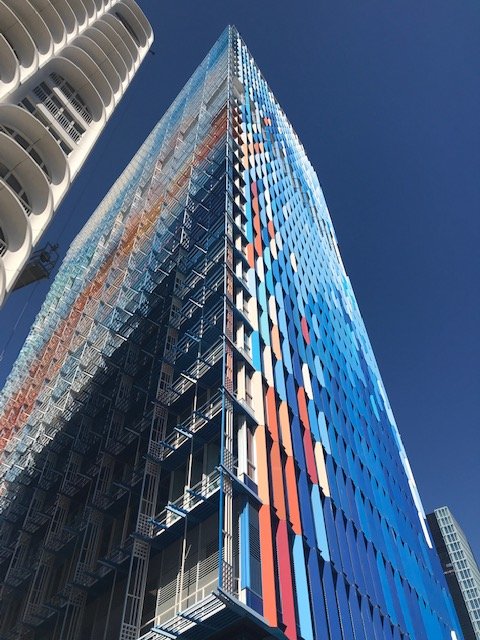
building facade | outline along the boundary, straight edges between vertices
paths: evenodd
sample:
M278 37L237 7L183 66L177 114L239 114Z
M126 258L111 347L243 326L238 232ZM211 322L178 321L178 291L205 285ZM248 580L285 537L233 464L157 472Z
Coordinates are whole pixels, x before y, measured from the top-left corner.
M427 515L434 543L438 552L443 570L453 599L465 640L480 640L480 571L472 550L464 533L448 507L442 507Z
M355 298L340 257L331 221L318 180L297 137L235 28L224 32L73 243L8 380L0 404L1 489L0 574L2 579L0 637L42 640L159 640L216 638L314 640L461 640L457 619L425 521L425 517Z
M151 45L153 37L150 25L134 0L1 0L0 5L0 305L14 285L74 178L80 169Z

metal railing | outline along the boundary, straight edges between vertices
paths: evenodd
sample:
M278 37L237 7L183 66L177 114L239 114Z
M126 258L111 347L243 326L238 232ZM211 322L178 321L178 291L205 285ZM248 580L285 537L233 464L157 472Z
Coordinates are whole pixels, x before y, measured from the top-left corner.
M158 516L152 519L152 524L157 531L155 535L159 535L193 510L200 504L216 493L220 487L220 471L217 469L207 476L191 488L186 488L181 496L174 501L168 503Z
M38 86L33 89L35 94L41 101L41 102L73 140L78 143L83 135L75 129L71 120L65 116L64 112L60 110L58 106L41 87Z
M84 104L75 97L75 93L67 86L66 82L62 77L55 73L51 73L50 77L55 84L59 89L65 96L72 105L76 111L83 119L86 123L90 124L92 121L92 116L85 104Z
M191 435L201 429L206 423L217 415L221 411L223 404L221 393L218 393L206 404L196 411L184 421L175 427L173 432L162 441L163 449L160 458L165 459L186 442L190 440Z

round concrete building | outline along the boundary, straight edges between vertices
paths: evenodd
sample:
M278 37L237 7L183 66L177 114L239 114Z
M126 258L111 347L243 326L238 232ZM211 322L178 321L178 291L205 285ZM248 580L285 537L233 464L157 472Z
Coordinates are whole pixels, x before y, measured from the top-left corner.
M0 0L0 305L11 290L63 198L144 58L153 41L152 27L134 0Z

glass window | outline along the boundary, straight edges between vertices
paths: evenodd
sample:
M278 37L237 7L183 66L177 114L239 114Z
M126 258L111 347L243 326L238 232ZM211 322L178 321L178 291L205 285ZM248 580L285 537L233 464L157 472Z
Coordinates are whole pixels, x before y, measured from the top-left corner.
M115 15L117 18L122 24L138 46L140 46L140 42L139 39L134 30L130 24L121 13L115 11Z
M30 202L27 194L23 186L13 171L0 161L0 176L12 189L18 196L25 211L29 215L32 210Z

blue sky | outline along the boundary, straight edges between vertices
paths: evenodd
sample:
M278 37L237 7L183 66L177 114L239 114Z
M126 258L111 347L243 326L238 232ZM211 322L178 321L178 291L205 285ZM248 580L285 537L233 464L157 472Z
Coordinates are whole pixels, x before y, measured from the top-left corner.
M447 503L463 527L480 559L480 437L479 348L480 214L480 5L476 0L423 2L418 0L262 0L201 0L138 0L155 29L154 55L150 53L49 229L45 240L58 241L63 256L70 242L228 22L237 26L302 140L323 186L346 267L349 272L426 510ZM49 287L45 282L13 294L0 312L0 385L4 381Z

